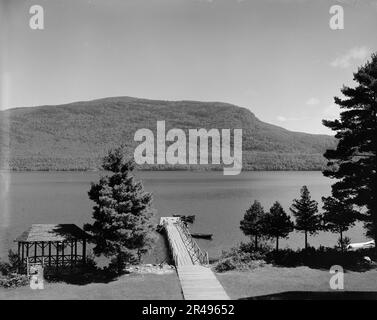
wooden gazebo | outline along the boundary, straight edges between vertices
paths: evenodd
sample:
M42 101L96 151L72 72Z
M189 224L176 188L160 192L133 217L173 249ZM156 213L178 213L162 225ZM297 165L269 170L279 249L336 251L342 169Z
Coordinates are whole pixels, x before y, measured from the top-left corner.
M29 229L24 232L15 240L18 244L18 255L20 263L20 270L25 270L27 263L42 263L47 266L52 267L60 267L73 266L78 263L86 263L86 248L89 235L77 226L73 224L33 224ZM81 254L77 253L81 250Z

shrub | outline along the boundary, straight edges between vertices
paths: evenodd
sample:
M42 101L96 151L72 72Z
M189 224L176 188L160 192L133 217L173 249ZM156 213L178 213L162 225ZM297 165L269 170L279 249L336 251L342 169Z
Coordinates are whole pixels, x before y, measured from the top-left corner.
M29 277L25 275L13 274L8 274L7 276L0 278L0 287L9 288L13 288L18 287L25 286L29 285Z
M226 259L222 259L216 263L215 268L214 266L215 271L220 273L223 272L230 271L236 269L236 266L232 258L224 258Z
M351 242L351 238L350 238L346 236L344 237L339 237L337 243L337 247L344 251Z
M0 261L0 275L6 276L7 275L10 273L10 264L6 262Z
M11 250L9 250L8 253L8 258L9 262L4 262L0 261L0 274L5 276L11 273L15 273L18 271L19 261L18 254L14 252Z
M252 254L255 258L256 259L264 259L266 254L271 251L272 251L272 248L270 244L269 244L265 241L261 240L259 246L257 250L254 249L254 244L251 242L241 242L239 246L239 250L243 252Z
M232 270L248 270L253 269L264 264L265 263L264 258L265 257L264 253L259 250L255 251L253 243L241 243L239 247L232 248L228 251L223 251L221 257L216 264L214 268L216 272L224 272Z
M364 256L368 256L372 259L376 258L372 250L368 249L363 250L342 252L337 248L331 248L319 247L318 249L310 247L306 249L294 251L290 249L285 249L278 252L271 252L266 255L266 261L273 264L288 267L303 266L303 265L315 268L324 268L328 269L334 265L340 265L344 268L355 270L371 267L372 266L365 261Z
M361 271L370 269L377 266L377 255L374 249L364 249L356 251L348 251L342 252L339 247L333 248L320 247L318 248L309 247L306 249L295 250L289 249L282 249L278 251L272 250L268 245L262 246L255 252L253 243L241 243L238 247L234 247L227 251L223 251L221 256L214 265L215 272L224 272L232 270L250 270L265 264L272 264L278 266L288 267L307 266L313 268L322 268L329 269L334 265L339 265L348 270ZM370 263L365 257L369 257L374 262Z

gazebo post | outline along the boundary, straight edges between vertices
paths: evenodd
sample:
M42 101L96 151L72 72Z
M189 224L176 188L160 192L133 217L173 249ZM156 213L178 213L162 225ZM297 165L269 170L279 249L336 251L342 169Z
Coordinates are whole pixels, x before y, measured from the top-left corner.
M75 244L74 242L75 246L74 250L75 254L74 252L75 256L75 263L77 263L77 239L75 239Z
M74 253L73 249L74 251L73 245L74 247L74 241L72 240L70 241L71 251L71 255L70 259L71 269L73 266L73 251Z
M50 242L49 240L48 245L49 249L48 247L49 253L48 259L49 263L49 267L51 267L51 240Z
M85 264L86 262L86 240L84 237L83 241L82 254L83 263Z
M22 267L24 264L24 242L21 242L22 247L21 251L22 249L22 254L21 252L22 256L22 261L21 259L22 263Z
M20 273L21 269L21 260L22 262L21 257L21 244L22 243L18 242L18 273Z
M34 245L34 263L37 263L37 250L38 242L35 242Z
M58 246L58 242L55 242L56 254L56 268L58 267L59 263L59 257Z
M29 255L29 243L26 243L26 263L28 261Z
M65 258L64 249L64 241L61 242L62 250L62 267L64 267L64 256Z

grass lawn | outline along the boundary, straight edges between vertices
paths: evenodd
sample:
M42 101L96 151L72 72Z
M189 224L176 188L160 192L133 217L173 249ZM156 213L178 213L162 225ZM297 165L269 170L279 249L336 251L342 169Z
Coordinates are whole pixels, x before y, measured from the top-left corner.
M161 275L151 274L137 274L125 275L114 281L107 283L95 283L84 285L75 285L63 283L45 283L45 290L33 290L28 287L24 287L12 289L8 289L0 288L0 299L68 299L116 299L139 300L159 299L174 300L182 300L181 290L178 278L175 272Z
M265 266L254 270L245 272L233 271L215 274L232 300L235 299L265 295L290 291L332 291L329 285L329 281L332 275L328 270L311 269L307 267L285 268L281 267ZM364 272L346 272L344 276L344 287L345 291L370 291L377 292L377 269Z
M178 278L175 272L161 275L153 274L137 274L125 275L109 283L95 283L84 285L78 285L63 283L45 283L45 290L33 290L28 287L9 289L0 288L0 299L114 299L147 300L151 299L178 300L183 299ZM292 291L313 291L317 292L332 291L329 286L329 281L332 275L327 270L311 269L307 267L288 268L268 266L264 266L251 271L233 271L215 274L232 300L235 299L260 296ZM346 272L344 278L345 291L352 291L377 292L377 269L364 272Z

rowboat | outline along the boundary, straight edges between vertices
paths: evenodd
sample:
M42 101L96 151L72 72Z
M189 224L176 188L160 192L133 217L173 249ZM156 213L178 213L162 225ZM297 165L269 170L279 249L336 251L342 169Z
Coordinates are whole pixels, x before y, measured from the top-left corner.
M194 238L200 238L210 240L212 239L213 234L196 233L191 233L191 236Z

